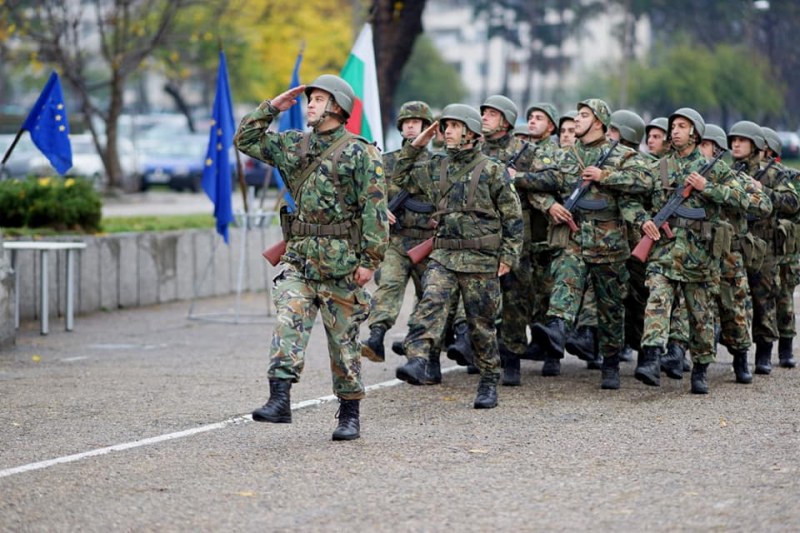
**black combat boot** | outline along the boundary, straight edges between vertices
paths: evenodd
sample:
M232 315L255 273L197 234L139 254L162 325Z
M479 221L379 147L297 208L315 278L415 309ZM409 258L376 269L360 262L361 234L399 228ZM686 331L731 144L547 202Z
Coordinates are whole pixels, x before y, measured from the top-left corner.
M673 342L668 344L666 353L660 357L660 368L669 378L679 380L683 378L683 359L685 354L685 350L680 344Z
M338 426L333 433L332 440L337 441L358 439L360 436L360 422L359 418L360 404L360 400L349 400L339 399L340 405L336 415L338 419Z
M253 411L252 415L253 420L261 422L284 423L291 423L291 414L290 393L291 383L289 380L269 379L270 391L270 396L267 403L261 407Z
M428 379L426 384L441 384L442 380L439 349L437 348L431 350L428 361L427 370Z
M633 354L634 350L631 346L626 344L620 354L619 360L623 362L631 362L633 359Z
M782 368L796 368L796 362L793 356L793 337L780 337L778 346L779 364Z
M423 357L412 357L404 364L396 369L396 378L413 385L423 385L427 384L429 380L428 375L428 363Z
M753 377L750 371L747 360L747 350L733 350L729 350L733 357L733 368L735 373L736 383L749 384L753 382Z
M461 322L455 326L455 341L447 347L447 357L452 360L456 361L457 365L464 366L473 365L473 354L468 326L466 322Z
M502 380L502 385L507 386L521 386L520 361L520 357L504 348L505 347L501 347L501 353L505 362L503 369Z
M597 328L590 326L580 326L572 331L566 336L565 347L566 351L584 361L591 362L596 361L598 354L598 341Z
M650 386L660 386L660 365L659 360L661 353L661 349L656 347L643 347L639 352L638 361L634 376L638 380Z
M384 340L385 334L387 330L383 325L373 325L370 329L370 336L366 341L362 342L361 355L373 362L385 362Z
M684 354L682 364L682 369L684 373L688 372L690 371L692 367L690 362L688 358L685 354L685 351Z
M541 375L545 377L555 377L560 375L561 370L561 366L560 359L551 359L547 358L549 359L545 359L544 365L542 366Z
M545 355L544 351L539 344L535 341L531 341L528 345L525 352L521 357L523 359L537 361L542 361L545 359Z
M709 365L708 363L695 363L692 368L691 377L691 393L696 394L708 394L708 390L707 369Z
M771 360L771 354L773 343L758 339L756 341L755 368L755 373L762 375L769 375L772 369Z
M531 329L531 335L534 341L539 343L542 348L548 353L548 359L555 358L561 358L563 355L566 338L565 324L563 318L553 317L545 324L538 323L533 325Z
M394 353L398 355L404 356L405 354L405 350L403 341L394 341L392 344L391 348Z
M603 357L597 352L595 359L586 362L587 366L587 369L592 370L598 370L602 369Z
M477 366L473 364L469 364L467 367L467 374L471 375L475 375L480 374L480 370Z
M619 356L610 356L603 358L602 369L602 374L601 389L612 390L616 390L620 388L620 383L619 364L620 360Z
M497 389L495 383L482 377L479 382L477 394L474 403L474 409L490 409L496 407L498 402L497 395Z

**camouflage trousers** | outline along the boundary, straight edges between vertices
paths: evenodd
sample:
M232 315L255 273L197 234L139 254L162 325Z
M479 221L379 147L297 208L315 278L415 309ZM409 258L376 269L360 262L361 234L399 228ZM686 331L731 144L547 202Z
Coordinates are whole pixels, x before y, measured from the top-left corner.
M549 302L548 316L563 318L568 328L574 324L587 283L590 279L596 293L599 347L600 355L606 357L619 354L623 345L625 309L623 303L627 288L628 272L624 262L606 263L587 263L579 256L563 250L552 263L553 284Z
M677 344L688 350L690 331L688 309L680 291L675 296L671 306L670 317L669 342Z
M732 252L725 256L721 276L719 294L717 299L718 317L720 332L719 342L729 350L748 350L752 344L751 332L753 309L747 277L741 253L737 252Z
M781 286L781 282L776 257L772 254L767 254L759 271L748 271L748 280L752 296L753 308L752 338L756 342L762 341L767 342L773 342L777 340L778 336L776 305Z
M386 251L384 259L375 275L377 289L373 295L368 324L369 328L378 324L388 330L394 325L400 312L406 289L409 279L414 280L418 300L422 293L421 281L427 261L414 265L405 252L393 243Z
M576 328L583 326L597 327L597 307L596 296L593 284L589 278L586 286L580 306L575 325Z
M530 293L531 323L544 322L548 312L550 294L552 289L553 279L551 272L551 267L556 251L546 249L544 250L535 250L531 252L531 291Z
M711 363L715 360L714 337L714 299L717 289L714 283L708 282L691 283L672 280L661 274L651 273L648 277L646 284L650 292L645 313L642 347L652 347L665 348L669 337L673 303L677 294L682 294L688 314L689 336L688 348L691 352L693 363Z
M520 355L525 353L528 344L527 329L532 316L530 295L532 294L531 262L529 248L526 243L523 247L518 266L500 279L502 295L502 320L498 328L498 338L503 347L513 354Z
M436 261L430 260L423 278L423 295L409 320L409 331L404 342L406 357L421 357L427 360L432 349L438 345L446 327L449 309L455 309L460 295L463 300L470 337L475 357L475 363L483 378L487 378L495 382L499 381L500 365L495 323L498 316L501 297L500 281L495 273L466 273L451 271Z
M794 301L794 292L797 285L800 284L800 265L796 256L794 261L790 263L780 265L780 289L776 304L776 317L779 337L788 338L796 336Z
M361 378L361 345L358 339L359 327L367 319L370 303L370 294L355 282L352 276L321 281L308 280L292 266L286 266L274 280L273 296L277 313L277 317L271 343L268 378L298 382L304 366L305 352L318 310L320 310L327 337L334 394L341 399L355 400L364 398L364 388Z

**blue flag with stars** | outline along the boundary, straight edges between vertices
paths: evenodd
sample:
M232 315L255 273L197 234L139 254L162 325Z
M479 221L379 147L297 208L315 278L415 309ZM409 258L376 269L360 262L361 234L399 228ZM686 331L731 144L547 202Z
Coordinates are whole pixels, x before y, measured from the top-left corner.
M296 130L304 130L302 109L299 103L294 105L280 115L279 124L279 131ZM286 186L281 174L276 166L273 171L273 177L278 188L284 191L284 196L289 212L295 211L296 206L290 192ZM298 55L291 79L289 89L299 86L299 70L302 60L302 50Z
M212 116L212 122L207 153L202 180L202 186L207 195L214 204L214 213L217 231L227 244L229 239L228 226L234 220L232 206L232 194L230 150L233 144L234 126L232 107L225 56L223 51L220 52L217 84Z
M72 152L69 137L69 127L61 84L57 73L53 71L44 88L23 124L22 129L27 130L30 134L32 141L47 158L55 169L63 176L72 166Z

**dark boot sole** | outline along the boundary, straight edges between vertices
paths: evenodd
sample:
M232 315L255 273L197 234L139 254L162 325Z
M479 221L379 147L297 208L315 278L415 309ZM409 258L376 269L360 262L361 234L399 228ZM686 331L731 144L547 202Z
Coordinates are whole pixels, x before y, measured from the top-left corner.
M769 375L771 372L771 367L769 368L761 367L757 365L755 369L755 374L760 375Z
M779 365L781 368L785 368L789 369L797 367L796 366L796 361L792 360L789 360L783 359L779 361Z
M393 352L398 355L405 356L405 350L403 344L399 342L394 342L391 347Z
M620 388L620 384L617 380L617 382L605 382L605 381L601 383L601 389L606 390L617 390Z
M462 352L458 350L452 348L448 348L447 353L447 357L452 360L456 362L460 366L468 366L469 362Z
M649 386L653 386L657 387L660 386L660 379L654 379L651 375L643 373L636 371L634 375L635 379Z
M402 367L396 370L396 378L407 383L412 385L419 386L429 384L427 378L420 379L413 375L407 372L406 372Z
M737 374L735 379L736 383L743 384L750 384L754 381L752 375L742 376L741 376Z
M379 362L377 363L385 362L385 356L382 356L371 348L365 344L362 344L361 351L361 356L373 362Z
M275 417L273 416L267 416L254 411L252 415L253 420L259 422L282 423L291 423L292 421L291 415L288 416L284 415Z
M514 376L509 377L503 376L501 383L504 386L521 386L521 377L518 375Z
M703 395L707 395L708 393L708 388L698 388L692 387L691 392L693 394Z
M354 440L360 438L360 432L352 435L341 435L334 433L332 436L332 440L335 441L349 441Z
M497 402L489 403L476 403L478 402L474 403L474 409L491 409L497 407L498 403Z

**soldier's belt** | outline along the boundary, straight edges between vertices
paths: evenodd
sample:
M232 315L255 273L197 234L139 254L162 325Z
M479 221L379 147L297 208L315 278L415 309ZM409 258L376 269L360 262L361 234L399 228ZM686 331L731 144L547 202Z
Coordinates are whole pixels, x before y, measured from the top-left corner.
M620 216L618 212L614 210L585 211L580 209L573 214L573 216L577 221L584 222L596 223L615 222L620 223Z
M352 224L348 221L336 224L313 224L302 222L294 219L291 223L291 233L292 237L320 236L341 237L350 236L350 228Z
M409 228L400 228L393 232L393 234L411 238L420 239L427 239L435 235L435 229L428 229L424 230Z
M710 239L713 227L712 224L703 220L697 220L680 217L671 217L668 222L670 227L675 228L677 227L691 230L701 234L702 238L708 240Z
M433 249L466 250L498 250L501 245L501 235L494 234L472 239L456 239L434 238Z
M408 198L404 204L405 209L413 212L426 214L434 212L434 207L432 204L412 199L414 198Z

